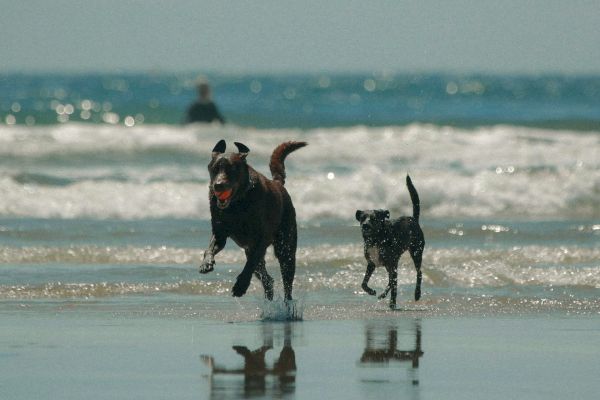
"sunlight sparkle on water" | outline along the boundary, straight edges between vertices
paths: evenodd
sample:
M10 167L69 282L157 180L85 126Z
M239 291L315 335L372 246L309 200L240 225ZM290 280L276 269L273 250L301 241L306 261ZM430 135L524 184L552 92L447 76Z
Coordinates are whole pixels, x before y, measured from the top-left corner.
M125 126L129 127L133 127L135 125L135 121L134 117L130 116L126 116L128 117L125 117L124 122Z

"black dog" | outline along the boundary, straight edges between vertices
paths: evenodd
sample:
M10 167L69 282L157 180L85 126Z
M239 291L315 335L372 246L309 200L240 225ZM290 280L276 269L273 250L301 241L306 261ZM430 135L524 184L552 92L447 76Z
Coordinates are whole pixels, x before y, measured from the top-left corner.
M389 220L389 211L385 210L356 210L356 219L360 222L364 243L364 254L367 261L367 269L361 286L369 295L376 295L375 291L368 286L368 282L376 267L382 265L386 268L389 277L388 285L379 298L384 299L391 289L390 308L395 308L397 292L397 268L400 257L404 251L408 250L414 263L417 273L417 277L415 293L415 300L419 300L421 295L421 284L422 278L421 267L422 255L425 244L424 236L419 224L420 204L418 194L407 174L406 182L413 206L413 217L401 217L395 220Z
M245 145L235 142L238 152L225 155L226 143L223 139L217 143L212 152L212 159L208 166L210 177L209 195L212 229L212 237L202 263L199 268L199 273L207 273L213 270L215 262L214 256L225 247L227 238L231 237L237 244L245 250L247 260L232 289L233 296L240 297L248 290L253 272L261 282L267 299L273 300L273 279L267 272L264 259L267 248L273 243L275 255L279 261L286 300L292 300L292 289L295 272L295 258L297 243L297 231L295 210L290 197L284 186L285 176L284 160L288 154L308 144L304 142L288 142L280 144L274 151L270 160L270 169L274 179L270 180L247 164L246 160L249 150Z

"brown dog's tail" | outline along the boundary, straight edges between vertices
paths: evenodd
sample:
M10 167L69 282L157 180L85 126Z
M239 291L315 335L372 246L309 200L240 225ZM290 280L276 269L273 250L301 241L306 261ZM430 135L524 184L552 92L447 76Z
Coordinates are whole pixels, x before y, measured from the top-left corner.
M409 175L407 175L406 180L406 182L413 206L413 217L417 222L419 221L420 211L420 202L418 194L415 188L412 183L411 179Z
M301 142L291 141L289 142L285 142L276 147L272 154L269 165L273 180L277 180L281 182L282 185L285 184L285 180L286 176L285 171L284 161L287 156L294 151L307 145L307 142Z

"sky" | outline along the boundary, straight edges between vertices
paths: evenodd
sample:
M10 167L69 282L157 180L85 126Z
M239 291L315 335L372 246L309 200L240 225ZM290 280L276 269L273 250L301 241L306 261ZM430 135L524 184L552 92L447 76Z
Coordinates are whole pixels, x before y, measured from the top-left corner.
M330 0L275 1L135 0L23 0L0 0L0 72L49 72L198 71L230 73L411 72L600 74L600 1L532 1L522 0L422 1Z

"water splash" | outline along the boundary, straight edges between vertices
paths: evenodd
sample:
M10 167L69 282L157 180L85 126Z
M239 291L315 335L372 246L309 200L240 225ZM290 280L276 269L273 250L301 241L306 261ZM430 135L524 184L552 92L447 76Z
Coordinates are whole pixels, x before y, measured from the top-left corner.
M259 307L261 311L260 315L261 321L302 321L305 307L304 300L293 300L289 301L277 296L273 301L265 300Z

